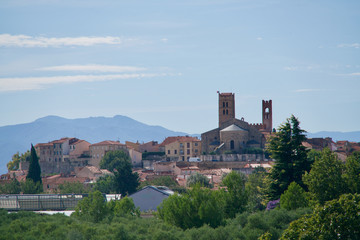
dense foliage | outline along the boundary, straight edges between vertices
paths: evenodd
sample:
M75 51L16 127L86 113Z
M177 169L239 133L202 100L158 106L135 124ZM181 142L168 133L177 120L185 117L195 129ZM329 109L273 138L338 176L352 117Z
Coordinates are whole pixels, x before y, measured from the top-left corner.
M308 206L308 201L307 196L304 190L296 182L292 182L289 186L287 190L282 194L280 200L280 204L281 208L284 208L288 210L293 210L299 208L303 208Z
M342 175L344 169L344 165L341 161L337 159L337 156L328 149L324 149L319 159L318 157L312 167L311 171L303 176L304 182L308 187L313 199L321 204L323 204L327 201L337 198L346 191L346 185Z
M305 213L311 212L305 209L299 209L296 211L289 211L278 209L272 211L260 212L254 214L244 213L231 220L225 222L224 225L217 228L212 228L207 225L186 230L170 225L156 218L141 218L128 214L124 216L113 214L112 217L106 216L100 221L96 223L76 216L67 217L62 214L51 215L42 215L30 212L7 213L7 211L0 209L0 240L35 239L60 239L82 240L113 239L146 240L150 239L159 240L213 240L217 239L228 240L236 240L257 239L263 234L267 232L271 233L273 240L278 239L284 229L286 229L290 222L297 219Z
M323 207L320 205L316 207L312 214L306 215L291 223L290 227L285 231L281 239L334 239L348 239L355 240L360 239L360 194L346 194L348 195L343 195L338 199L326 202Z
M271 154L271 158L276 159L276 163L273 167L270 173L271 180L269 191L269 195L272 200L279 199L281 194L287 189L291 182L297 182L300 186L305 187L302 181L302 176L306 171L310 171L312 162L307 156L307 151L302 144L306 139L305 131L299 127L300 123L296 117L292 115L285 123L280 126L274 137L271 138L267 147L267 151Z
M186 184L189 188L190 187L194 186L198 184L204 187L210 187L211 189L212 185L210 184L210 180L205 176L197 172L196 172L192 174L191 174L187 180Z
M38 193L42 192L42 187L41 170L38 157L36 153L35 149L33 145L31 145L31 147L30 160L28 173L26 177L26 181L32 181L32 182L39 187L32 192L26 192L29 193Z
M28 149L26 152L21 154L18 152L12 156L12 160L7 163L8 172L9 171L14 171L19 169L19 166L20 162L30 161L30 152Z
M96 188L97 189L104 193L120 193L124 196L131 193L135 192L139 184L139 177L137 173L133 173L132 170L131 160L128 154L120 150L115 151L111 151L107 152L100 162L100 166L102 169L106 169L112 172L115 175L109 175L97 181Z

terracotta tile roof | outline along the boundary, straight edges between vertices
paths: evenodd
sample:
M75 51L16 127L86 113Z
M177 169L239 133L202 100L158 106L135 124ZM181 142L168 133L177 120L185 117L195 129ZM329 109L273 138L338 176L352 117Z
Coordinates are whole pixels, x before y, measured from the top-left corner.
M126 145L121 143L117 141L105 140L107 141L104 141L90 145L92 146L107 145L119 145L126 146Z
M54 145L51 143L39 143L34 146L35 148L42 147L46 147Z
M57 144L55 143L63 143L71 138L62 138L58 140L55 140L49 143Z
M163 147L169 144L177 141L182 142L200 142L202 141L196 138L197 137L181 136L177 136L175 137L167 137L160 145L160 147Z

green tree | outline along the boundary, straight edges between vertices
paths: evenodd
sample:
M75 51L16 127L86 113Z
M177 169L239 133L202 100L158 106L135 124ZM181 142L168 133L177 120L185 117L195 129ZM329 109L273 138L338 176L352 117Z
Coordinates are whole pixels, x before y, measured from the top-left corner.
M41 175L41 171L38 158L34 147L31 144L31 148L30 161L28 173L26 177L27 180L30 179L35 183L39 182L42 183Z
M111 177L110 180L114 180L114 188L116 193L120 193L124 196L131 193L135 192L139 184L139 177L137 173L133 173L132 170L131 160L128 154L120 150L115 151L111 151L107 152L100 162L100 167L108 170L114 173L114 177Z
M291 182L297 182L300 186L305 187L302 181L302 176L305 172L311 170L312 160L307 158L307 149L301 144L306 140L305 131L300 128L300 123L296 117L293 115L287 119L285 123L281 125L276 133L270 140L267 146L267 150L270 154L272 158L276 160L276 162L270 172L271 182L269 195L271 199L279 199L280 195L287 189Z
M9 162L7 164L8 171L14 171L19 169L19 166L20 162L30 161L30 152L29 150L26 152L21 154L21 156L19 152L18 152L12 156L12 160Z
M21 189L19 181L14 177L9 183L1 184L0 185L0 194L19 194L21 191Z
M121 216L125 216L128 215L140 217L140 209L136 207L132 199L126 196L119 201L115 201L114 210L115 215Z
M185 229L196 227L197 228L207 224L214 228L219 226L224 223L224 208L225 204L224 197L225 192L221 190L219 191L213 191L207 188L201 188L200 185L195 185L189 192L181 195L175 194L170 196L162 202L162 203L158 208L158 216L167 223Z
M27 194L37 194L43 192L43 186L41 182L35 182L31 179L25 179L27 180L20 183L21 191L22 193Z
M347 157L345 167L345 171L343 176L346 183L348 189L350 193L360 193L360 152L356 152L351 155L352 156Z
M306 215L291 223L288 229L286 229L280 239L284 240L291 239L347 239L356 240L360 239L360 214L359 216L360 208L360 194L345 194L334 200L326 202L324 206L317 206L314 210L312 214Z
M115 175L104 175L106 176L101 176L96 182L94 188L94 190L100 191L100 192L108 194L113 193L117 193L117 191Z
M95 192L90 193L88 197L86 197L80 201L77 205L73 214L76 217L89 221L97 223L98 222L99 222L106 217L109 212L104 196L98 191L93 191Z
M323 205L326 201L338 198L342 194L346 191L346 185L344 180L342 174L344 167L343 163L338 159L336 155L326 148L322 152L320 158L316 160L312 167L311 171L304 174L303 179L304 183L308 186L309 191L314 199Z
M289 186L287 190L281 195L280 200L280 207L289 210L294 210L298 208L307 207L308 205L308 200L307 200L305 191L296 182L292 182Z
M247 209L251 212L259 210L263 210L266 208L266 204L268 201L266 192L267 190L267 174L265 169L261 167L262 168L257 168L248 176L248 180L245 184L245 188L248 195L248 202Z
M83 183L77 182L64 182L64 183L59 185L59 193L62 194L76 193L77 194L84 193L88 193L89 191L89 189L85 187Z
M201 186L210 188L213 186L210 183L209 179L205 176L197 172L193 173L195 174L191 174L187 180L186 185L189 187L196 186L194 185L200 184Z
M244 174L235 172L236 171L232 171L224 177L222 181L222 184L227 187L228 194L226 194L226 200L225 211L226 217L231 218L235 217L236 214L244 211L246 207L248 199L248 196L245 190L245 187L246 177Z
M128 165L130 164L130 169L131 167L131 160L128 154L122 150L118 150L114 151L108 151L101 160L100 163L100 168L110 170L108 171L113 172L120 168L124 168L129 167Z

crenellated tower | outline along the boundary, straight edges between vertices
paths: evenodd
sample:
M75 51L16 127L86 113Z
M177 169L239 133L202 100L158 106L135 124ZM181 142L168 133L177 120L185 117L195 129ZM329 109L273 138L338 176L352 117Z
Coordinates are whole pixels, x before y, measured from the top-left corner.
M262 103L262 123L265 131L270 132L272 131L272 100L266 101L267 100L263 100Z
M222 124L227 121L235 118L235 98L234 93L222 93L218 92L219 96L219 126L220 128Z

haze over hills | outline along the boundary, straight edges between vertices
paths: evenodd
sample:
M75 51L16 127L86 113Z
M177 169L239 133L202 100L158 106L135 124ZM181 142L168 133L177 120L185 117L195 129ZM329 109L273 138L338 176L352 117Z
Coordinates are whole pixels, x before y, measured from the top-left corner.
M22 153L30 149L31 144L44 143L64 137L74 137L85 140L91 143L95 143L106 140L118 140L123 143L126 141L133 141L146 142L154 140L160 142L169 136L188 135L185 133L172 131L159 126L153 126L147 125L125 116L117 116L111 117L93 117L77 119L68 119L56 116L49 116L35 120L34 122L22 124L0 127L0 175L7 172L6 164L11 160L12 155L18 152Z
M177 132L169 130L160 126L150 126L125 116L118 115L113 117L93 117L77 119L68 119L56 116L49 116L35 120L34 122L0 127L0 175L7 172L6 164L11 160L12 155L18 152L22 153L29 149L31 144L44 143L65 137L75 137L94 143L106 140L118 140L123 143L126 141L133 141L146 142L154 140L160 143L168 136L188 135L187 133L181 132ZM356 142L360 142L360 131L350 132L325 132L307 133L308 138L321 137L331 137L333 141L346 140Z

